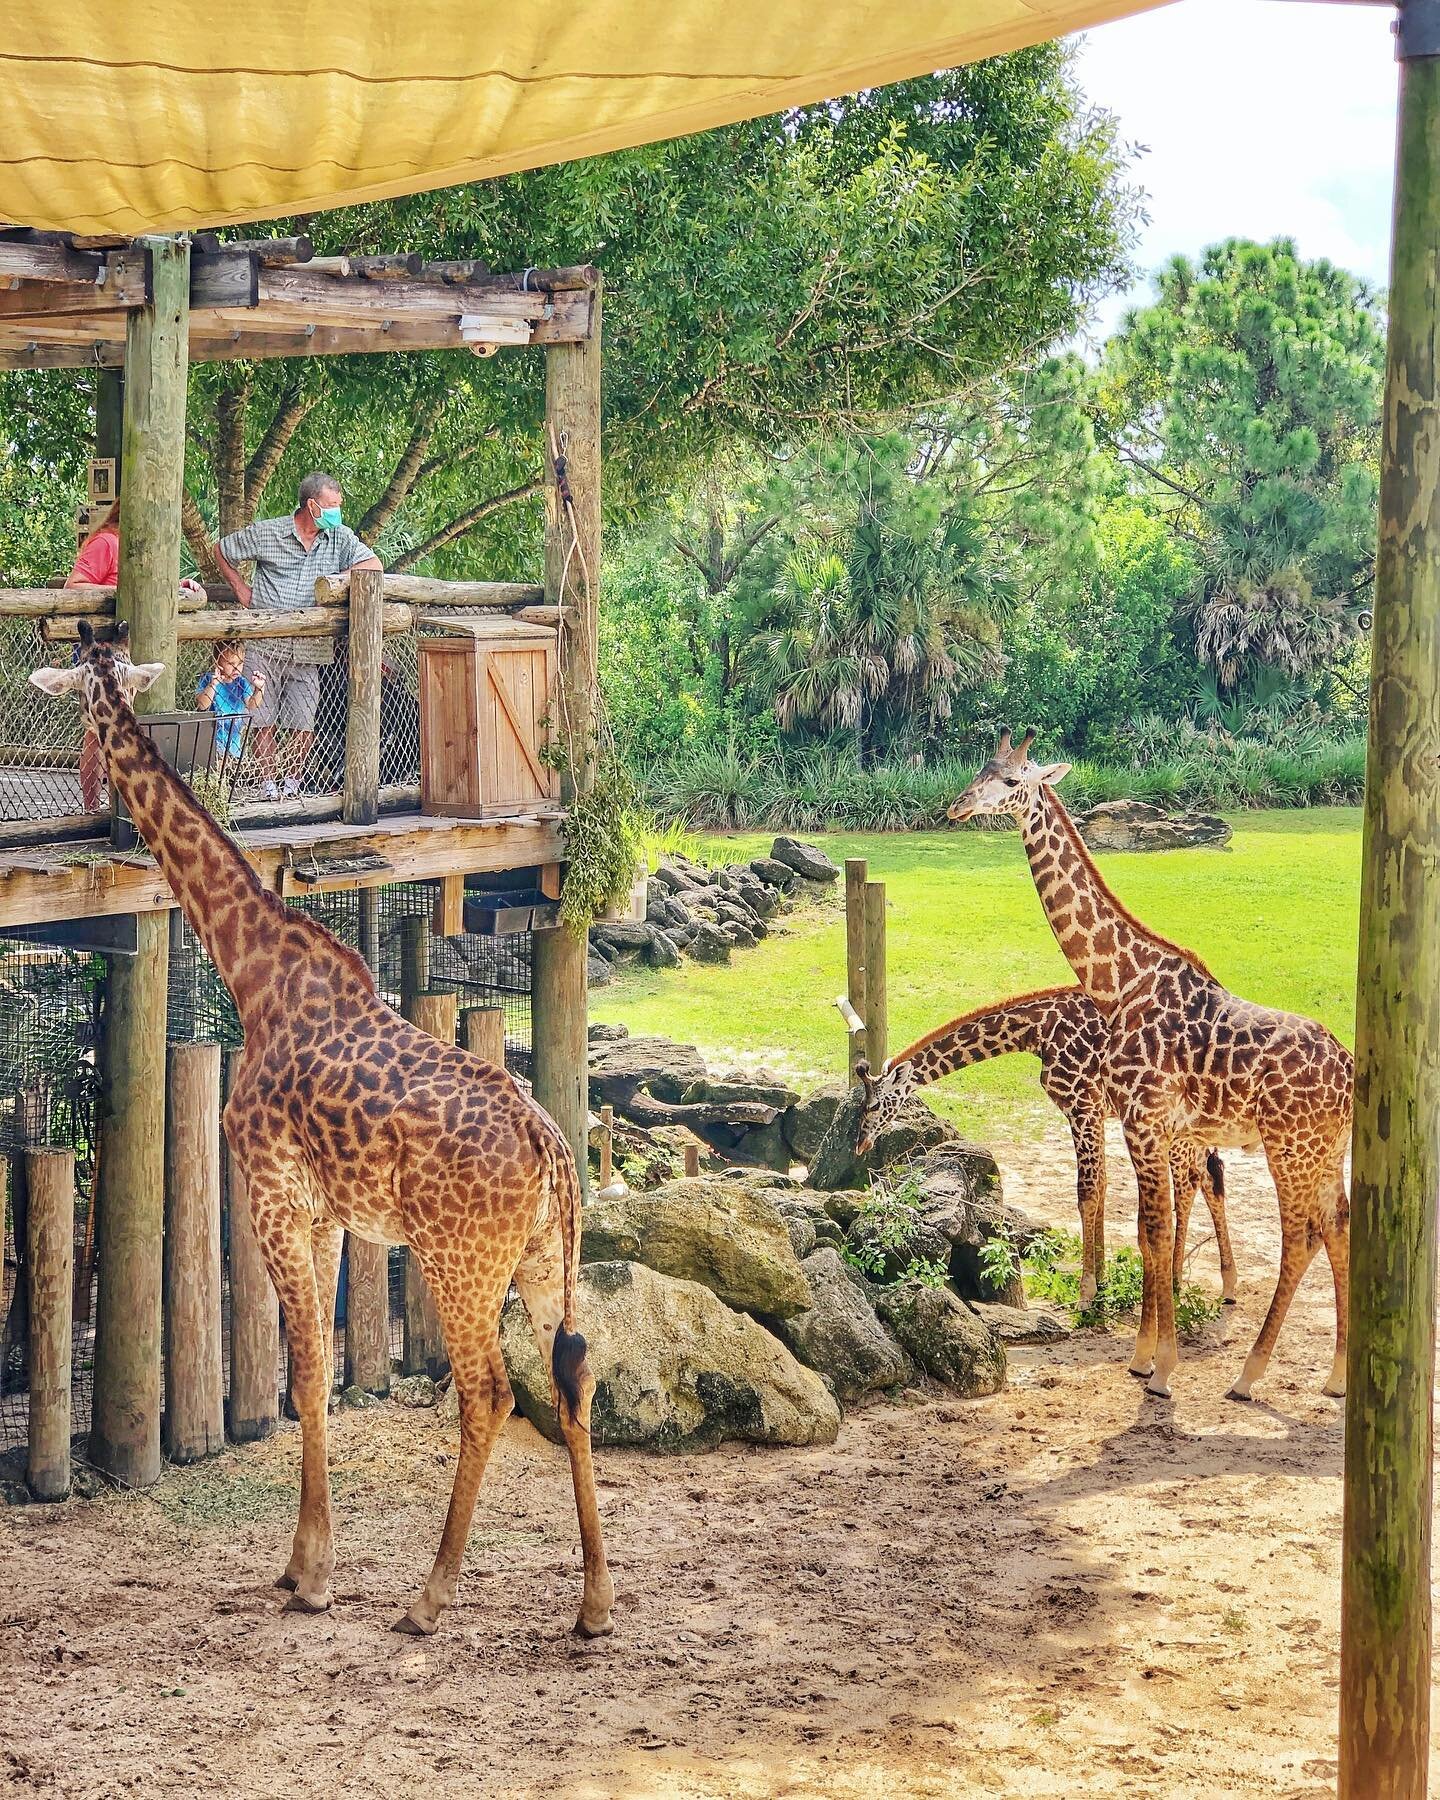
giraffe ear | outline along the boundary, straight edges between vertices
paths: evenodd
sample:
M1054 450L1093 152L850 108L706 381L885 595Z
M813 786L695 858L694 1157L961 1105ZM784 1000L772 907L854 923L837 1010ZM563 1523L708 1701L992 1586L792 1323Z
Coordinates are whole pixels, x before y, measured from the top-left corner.
M33 670L29 677L30 683L51 697L60 697L77 691L81 680L81 672L78 666L59 669L46 667Z
M1042 767L1040 771L1040 780L1042 784L1051 785L1058 784L1071 769L1073 765L1067 761Z
M165 672L165 666L162 662L150 664L130 665L124 670L124 684L128 693L134 695L145 691L152 687Z

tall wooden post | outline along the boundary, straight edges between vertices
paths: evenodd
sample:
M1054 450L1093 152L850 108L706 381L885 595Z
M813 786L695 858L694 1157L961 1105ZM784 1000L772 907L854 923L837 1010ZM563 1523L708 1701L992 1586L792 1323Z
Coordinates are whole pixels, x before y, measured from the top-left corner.
M342 819L349 824L373 824L377 820L380 777L380 721L383 630L383 573L379 570L356 569L351 573L348 608L348 681Z
M1401 77L1367 770L1357 997L1356 1072L1343 1554L1339 1788L1341 1800L1425 1800L1427 1779L1431 1668L1432 1415L1435 1347L1437 1187L1440 1183L1440 736L1440 370L1437 366L1437 279L1440 245L1440 0L1403 0L1400 24Z
M554 346L547 351L544 458L546 467L545 578L547 603L563 606L558 676L561 698L554 715L569 723L569 757L562 775L562 802L588 790L593 780L593 723L597 694L598 620L601 546L601 299L598 285L594 295L591 334L583 343ZM533 1093L559 1126L572 1147L582 1183L588 1186L587 947L585 937L562 928L534 934L532 970ZM564 481L559 481L553 459L557 447L564 464Z
M279 1356L279 1305L252 1226L245 1180L234 1159L227 1154L230 1363L226 1424L231 1441L246 1442L261 1439L273 1432L278 1416ZM232 1085L240 1054L237 1050L227 1058L227 1090Z
M866 881L864 893L864 948L865 1000L864 1011L866 1053L874 1073L878 1076L888 1053L888 1017L886 971L886 934L885 887L883 883Z
M405 1374L425 1373L436 1379L448 1365L439 1313L412 1251L407 1256L402 1367ZM407 1013L413 1023L443 1043L455 1044L459 1005L454 993L426 992L412 996Z
M347 1274L344 1385L377 1394L388 1393L390 1378L388 1247L349 1235L346 1240ZM361 889L358 896L359 912L358 948L378 980L379 970L379 897L377 889Z
M461 1015L462 1036L464 1047L488 1063L501 1068L505 1067L505 1033L503 1008L496 1006L475 1006L464 1009Z
M38 1149L25 1152L29 1204L27 1268L30 1298L29 1393L27 1484L37 1500L59 1501L69 1494L71 1469L72 1266L74 1225L74 1155L70 1149Z
M846 931L847 996L854 1013L863 1019L866 1013L865 947L865 891L868 878L868 865L865 858L850 858L844 863ZM864 1033L851 1031L849 1044L850 1064L848 1073L853 1079L856 1064L868 1055Z
M98 1468L130 1487L148 1487L160 1473L162 1227L164 1202L165 1051L168 932L163 913L139 916L137 956L110 960L103 1075L101 1192L97 1228L99 1280L90 1458ZM130 622L132 660L165 664L164 676L135 702L141 714L174 706L188 347L189 243L185 238L145 239L153 271L153 302L128 316L122 434L121 547L117 614Z
M179 1464L195 1462L224 1448L220 1240L220 1162L221 1050L218 1043L177 1043L170 1052L167 1129L164 1270L165 1401L163 1443L167 1457Z

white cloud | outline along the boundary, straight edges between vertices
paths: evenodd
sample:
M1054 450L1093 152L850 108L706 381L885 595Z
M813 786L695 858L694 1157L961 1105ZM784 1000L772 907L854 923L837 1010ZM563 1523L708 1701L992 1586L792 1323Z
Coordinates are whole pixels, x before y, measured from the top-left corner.
M1389 6L1313 4L1307 0L1181 0L1176 4L1096 29L1081 39L1076 74L1088 98L1116 115L1123 139L1146 147L1132 171L1146 191L1150 219L1137 250L1137 263L1147 274L1176 252L1194 254L1226 236L1294 237L1303 256L1328 258L1379 284L1387 278L1396 88ZM1148 281L1105 305L1096 326L1111 328L1125 307L1149 294Z

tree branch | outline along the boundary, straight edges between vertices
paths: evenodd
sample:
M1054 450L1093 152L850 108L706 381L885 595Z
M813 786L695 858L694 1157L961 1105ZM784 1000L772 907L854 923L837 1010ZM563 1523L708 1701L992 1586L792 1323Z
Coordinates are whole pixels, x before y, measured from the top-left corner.
M402 572L412 568L427 556L465 535L492 513L509 504L526 499L540 492L542 483L536 479L512 490L487 498L457 517L422 543L407 551L391 565L393 572Z
M245 471L245 508L252 517L295 431L319 402L319 394L306 395L301 390L299 381L292 379L283 391L280 404Z
M196 565L205 581L218 583L222 581L221 573L213 552L213 540L211 531L192 494L187 490L182 492L181 514L182 531Z
M367 541L383 529L415 486L420 477L431 438L447 403L448 396L440 391L422 404L409 441L381 495L362 517L356 527L358 534Z

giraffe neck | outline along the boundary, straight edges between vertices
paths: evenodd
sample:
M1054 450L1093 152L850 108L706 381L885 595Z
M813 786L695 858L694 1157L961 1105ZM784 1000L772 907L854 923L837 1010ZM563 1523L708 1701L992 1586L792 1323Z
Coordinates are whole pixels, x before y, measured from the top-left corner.
M964 1015L918 1041L889 1062L889 1070L908 1064L916 1086L926 1086L958 1070L1008 1053L1040 1053L1041 1023L1052 998L1048 993L1024 996Z
M1103 879L1052 784L1043 784L1022 825L1022 835L1036 888L1057 942L1085 993L1103 1010L1113 1010L1123 992L1139 975L1185 965L1210 979L1195 957L1151 933L1120 904Z
M278 931L290 918L289 909L264 886L242 853L140 730L134 712L108 669L90 711L111 780L182 909L231 992L242 1017L257 995L263 971L270 963Z

